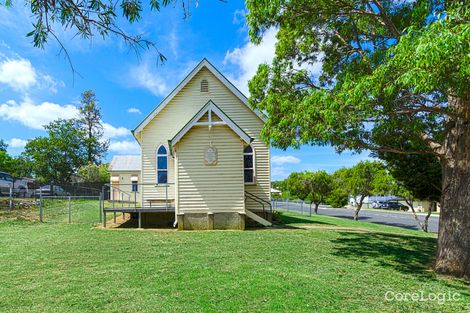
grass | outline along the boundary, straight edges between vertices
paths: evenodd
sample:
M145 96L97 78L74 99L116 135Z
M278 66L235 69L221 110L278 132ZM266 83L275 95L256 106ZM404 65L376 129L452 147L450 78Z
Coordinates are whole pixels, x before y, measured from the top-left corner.
M328 312L470 312L470 299L469 284L462 281L438 276L428 270L436 243L435 236L416 231L324 216L308 217L289 212L282 215L283 226L275 229L239 231L175 231L126 229L122 230L103 229L91 223L68 224L11 219L0 221L0 312L82 312L86 311L137 312L234 312L238 311L261 312L269 311ZM385 301L384 297L386 292L460 293L460 300L440 304L436 301L419 302ZM89 216L94 216L95 205L88 203Z

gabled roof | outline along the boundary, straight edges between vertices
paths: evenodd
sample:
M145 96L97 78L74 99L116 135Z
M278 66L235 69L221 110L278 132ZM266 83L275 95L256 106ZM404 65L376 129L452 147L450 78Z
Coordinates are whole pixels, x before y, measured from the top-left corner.
M126 156L114 156L109 166L109 170L110 172L117 171L141 171L141 157L138 155L128 155Z
M223 123L229 127L244 141L249 145L253 140L249 135L244 132L242 128L241 128L222 111L216 104L209 100L198 113L197 112L186 125L169 141L170 146L174 146L177 142L181 140L188 131L194 126L198 124L197 122L203 117L206 113L211 112L217 115L222 121L221 123Z
M216 77L236 96L251 110L252 110L247 100L246 96L235 87L226 77L209 62L205 57L177 86L167 97L163 99L161 103L131 132L135 135L142 131L149 122L173 99L191 80L201 69L206 68ZM265 121L265 117L261 112L257 110L252 111L263 121Z

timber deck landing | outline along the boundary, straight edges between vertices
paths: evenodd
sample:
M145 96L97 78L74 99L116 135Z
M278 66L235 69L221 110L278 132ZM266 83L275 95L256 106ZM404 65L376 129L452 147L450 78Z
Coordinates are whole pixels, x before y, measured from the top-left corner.
M126 207L104 208L103 211L104 216L103 221L103 227L107 228L106 227L107 218L106 215L108 213L114 213L114 222L116 222L116 213L138 213L138 228L141 228L142 222L142 218L141 213L152 213L171 212L175 212L175 206L153 206L151 207Z

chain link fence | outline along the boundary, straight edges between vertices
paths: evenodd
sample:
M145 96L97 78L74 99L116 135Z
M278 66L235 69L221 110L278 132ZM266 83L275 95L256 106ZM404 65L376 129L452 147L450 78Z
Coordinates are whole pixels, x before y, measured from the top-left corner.
M0 187L0 218L23 218L37 220L48 223L97 223L102 221L101 201L103 184L91 184L75 183L71 184L52 185L54 184L45 185L36 189L16 190L10 187Z
M279 199L273 199L272 202L272 206L273 210L280 211L284 210L285 211L293 211L302 214L308 215L312 215L312 214L314 210L314 206L311 202L299 200Z

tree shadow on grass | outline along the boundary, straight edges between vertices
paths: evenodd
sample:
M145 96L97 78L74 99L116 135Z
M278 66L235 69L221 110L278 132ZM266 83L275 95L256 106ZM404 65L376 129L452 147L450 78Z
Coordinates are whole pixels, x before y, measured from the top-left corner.
M308 224L327 225L336 225L331 223L320 221L313 219L308 219L296 216L282 215L281 214L280 221L277 223L285 226L289 226L292 224Z
M369 233L365 234L361 233L339 232L340 236L332 241L336 250L334 254L342 257L359 260L363 262L376 263L383 267L392 267L397 270L407 273L420 273L426 270L432 260L436 246L436 240L432 238L415 237L411 236L393 234L375 233Z
M340 236L332 241L335 250L333 254L341 257L392 269L418 278L427 281L437 278L430 269L434 256L437 243L436 238L430 238L405 235L378 233L364 233L338 232ZM459 288L459 282L453 283L445 283L450 287L455 288ZM466 286L470 284L464 283Z

